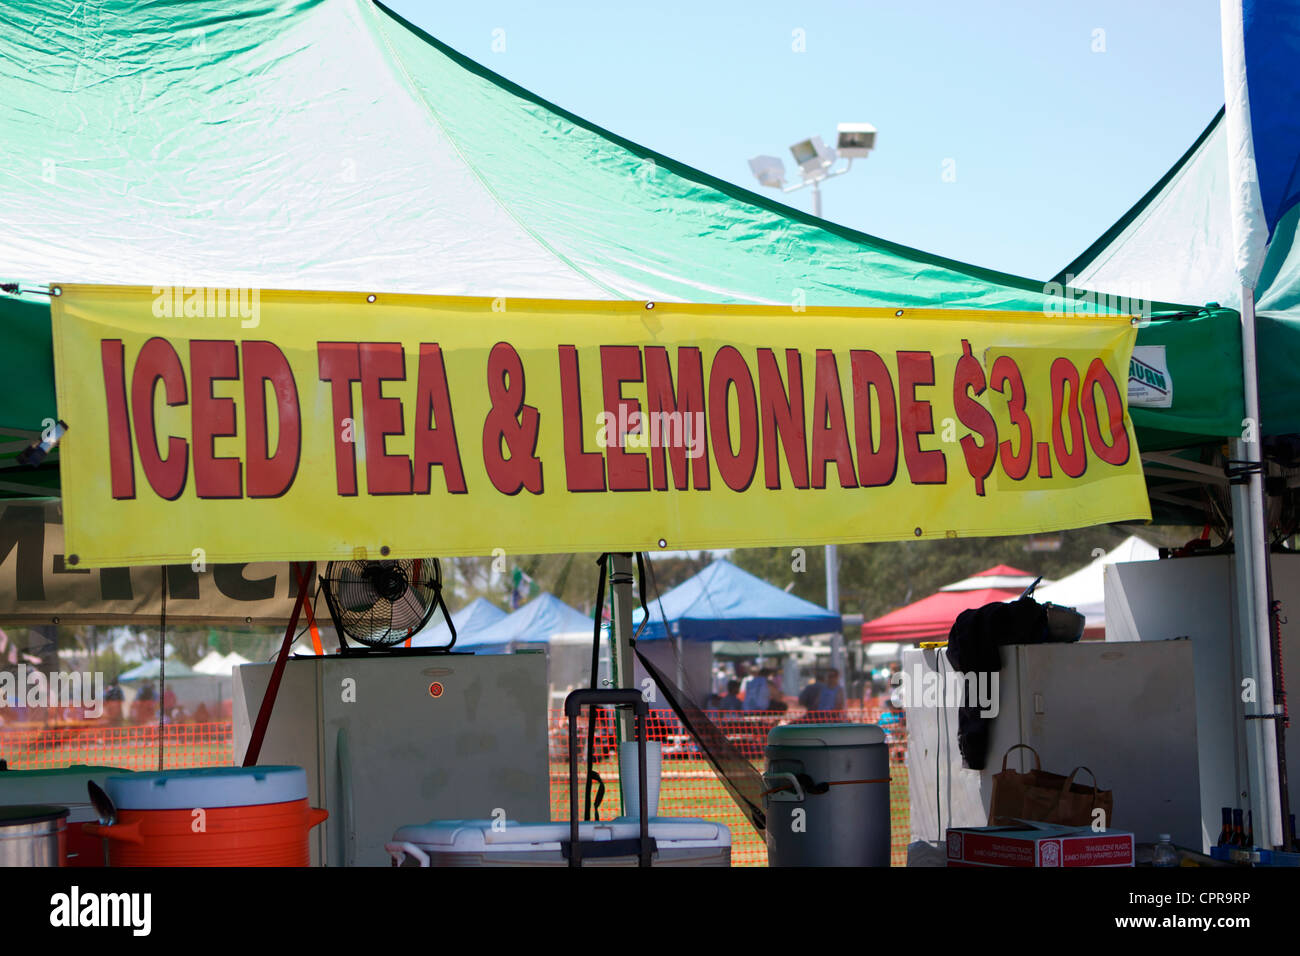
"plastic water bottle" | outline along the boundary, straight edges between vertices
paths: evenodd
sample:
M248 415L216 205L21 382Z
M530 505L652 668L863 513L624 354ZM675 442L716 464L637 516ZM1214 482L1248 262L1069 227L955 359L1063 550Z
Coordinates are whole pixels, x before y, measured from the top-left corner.
M1152 862L1152 867L1178 867L1178 854L1169 834L1160 834L1158 843L1153 847Z

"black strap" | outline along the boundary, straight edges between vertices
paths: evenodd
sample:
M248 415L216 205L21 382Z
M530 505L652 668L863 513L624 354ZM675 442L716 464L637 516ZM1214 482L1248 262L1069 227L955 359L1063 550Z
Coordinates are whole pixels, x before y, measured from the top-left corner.
M642 841L637 837L616 840L600 841L583 841L580 847L580 858L640 857L642 850ZM571 858L572 841L566 840L560 842L562 857L567 860ZM651 856L658 851L656 838L650 837L648 841Z
M599 664L602 624L602 613L604 605L609 553L602 553L597 561L600 570L599 574L594 619L590 687L594 690L599 689ZM599 787L594 804L598 819L599 807L605 792L605 785L594 768L594 736L597 711L594 707L589 710L586 740L586 750L587 766L586 775L584 820L591 820L593 810L592 787L594 781ZM576 755L570 755L570 759L576 759Z
M635 556L638 572L638 592L643 615L641 624L630 638L630 643L634 646L641 633L649 622L650 614L647 603L646 562L644 552L636 552Z

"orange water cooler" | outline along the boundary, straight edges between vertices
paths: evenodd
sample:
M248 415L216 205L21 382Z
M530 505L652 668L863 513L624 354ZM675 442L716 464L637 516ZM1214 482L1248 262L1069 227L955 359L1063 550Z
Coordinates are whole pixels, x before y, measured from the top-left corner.
M327 818L327 812L308 805L306 775L300 767L269 766L244 768L214 768L109 776L105 787L118 812L113 825L84 824L85 833L106 840L109 866L309 866L308 836L310 829Z

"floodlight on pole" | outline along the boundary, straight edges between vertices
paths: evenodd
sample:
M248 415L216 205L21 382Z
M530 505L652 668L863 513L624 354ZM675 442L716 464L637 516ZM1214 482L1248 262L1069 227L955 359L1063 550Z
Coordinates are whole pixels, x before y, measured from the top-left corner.
M865 159L875 147L877 131L870 123L839 123L837 129L836 147L827 147L819 136L813 136L795 143L789 148L802 181L786 186L784 164L778 157L763 155L749 160L750 168L761 186L778 189L786 194L806 187L812 187L813 212L819 219L822 215L820 186L823 181L850 172L854 159ZM840 614L838 547L829 543L825 547L827 608L835 614ZM842 628L834 637L832 643L832 666L843 673L845 668ZM841 168L835 168L840 158L846 162Z
M850 159L855 158L865 158L874 149L877 130L871 123L840 123L837 129L837 149L840 156Z
M749 164L751 171L761 184L766 187L777 188L783 188L785 183L785 174L784 165L778 157L768 155L764 155L750 159Z
M822 215L820 186L823 181L850 172L854 159L864 159L875 148L876 128L869 123L840 123L837 129L837 143L835 147L826 146L820 136L811 136L790 146L789 150L794 160L800 181L786 186L786 173L783 162L778 157L767 155L758 156L749 160L750 170L761 185L787 193L811 186L813 194L813 212L818 218ZM839 160L845 160L844 164L837 169Z

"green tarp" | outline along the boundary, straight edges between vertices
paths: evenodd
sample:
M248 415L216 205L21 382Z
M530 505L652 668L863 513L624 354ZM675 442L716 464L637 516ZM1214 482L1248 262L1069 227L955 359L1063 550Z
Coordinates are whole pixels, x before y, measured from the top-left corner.
M285 4L244 0L163 0L146 4L100 0L16 0L0 8L0 155L7 175L0 196L0 278L32 288L51 281L254 288L295 288L511 296L1017 310L1040 314L1061 304L1060 292L1043 283L933 256L806 215L758 194L698 172L551 105L467 59L369 0L322 0ZM1240 420L1235 312L1195 315L1196 304L1154 306L1181 318L1157 317L1140 331L1139 343L1165 344L1175 391L1173 409L1134 411L1141 447L1174 447L1194 438L1233 433ZM14 299L4 305L0 429L31 431L54 414L47 312ZM1079 313L1122 311L1113 300L1073 299Z

